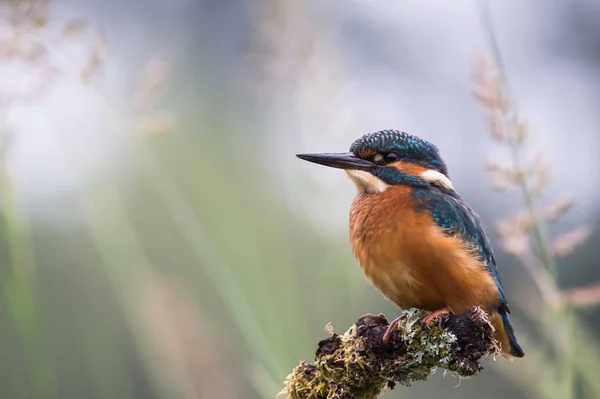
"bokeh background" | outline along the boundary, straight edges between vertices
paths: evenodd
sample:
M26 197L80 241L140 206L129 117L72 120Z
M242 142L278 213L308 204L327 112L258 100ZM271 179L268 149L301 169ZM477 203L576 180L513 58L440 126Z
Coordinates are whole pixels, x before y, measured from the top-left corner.
M393 127L435 142L448 164L455 187L485 220L493 243L518 334L528 356L521 360L488 359L480 376L462 382L439 371L430 381L394 389L385 398L600 398L600 332L599 293L600 170L600 3L590 0L555 2L512 0L492 1L242 0L3 0L0 4L0 398L125 398L275 398L286 376L300 360L312 360L317 341L327 336L327 322L341 333L364 313L384 313L391 319L398 311L367 283L353 257L347 237L348 211L355 189L342 173L297 160L295 152L345 151L353 140L367 132ZM505 136L499 137L496 120L506 124Z

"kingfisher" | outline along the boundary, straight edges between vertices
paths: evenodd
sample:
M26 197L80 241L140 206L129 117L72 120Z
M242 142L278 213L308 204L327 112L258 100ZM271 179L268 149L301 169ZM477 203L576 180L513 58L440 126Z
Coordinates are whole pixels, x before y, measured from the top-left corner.
M396 130L383 130L364 135L352 143L349 152L297 154L298 158L318 164L344 170L357 189L357 194L352 203L350 213L350 238L354 254L367 278L386 297L402 309L419 308L430 312L422 321L429 326L437 317L451 313L462 313L474 306L479 306L488 313L504 356L510 359L525 356L517 340L509 317L510 311L500 279L492 248L481 219L456 191L450 179L447 167L436 146L415 136ZM399 317L390 324L382 339L388 343L393 330L397 329Z

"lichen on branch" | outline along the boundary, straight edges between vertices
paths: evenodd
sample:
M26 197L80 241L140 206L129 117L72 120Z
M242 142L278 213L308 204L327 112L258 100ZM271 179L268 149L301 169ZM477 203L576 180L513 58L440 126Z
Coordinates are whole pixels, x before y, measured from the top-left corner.
M482 370L481 360L490 355L499 354L499 346L494 337L494 330L485 312L477 306L462 314L443 316L429 327L423 325L422 320L428 313L423 310L412 309L402 312L398 330L393 332L389 343L383 343L382 338L389 324L383 315L364 315L343 335L336 334L318 343L314 365L302 361L287 378L286 386L280 395L290 399L378 399L382 393L398 384L410 386L411 382L425 380L433 374L439 366L460 378L472 377Z

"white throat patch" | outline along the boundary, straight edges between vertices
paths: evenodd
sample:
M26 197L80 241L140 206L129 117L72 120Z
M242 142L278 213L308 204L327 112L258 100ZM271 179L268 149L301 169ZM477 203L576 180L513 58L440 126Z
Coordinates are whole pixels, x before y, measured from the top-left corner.
M429 182L433 184L436 184L450 190L454 190L451 180L443 174L435 170L430 169L422 173L420 177Z
M370 173L365 171L355 170L346 170L348 177L353 181L356 186L359 193L365 192L370 193L379 193L383 192L387 189L388 185L383 181Z

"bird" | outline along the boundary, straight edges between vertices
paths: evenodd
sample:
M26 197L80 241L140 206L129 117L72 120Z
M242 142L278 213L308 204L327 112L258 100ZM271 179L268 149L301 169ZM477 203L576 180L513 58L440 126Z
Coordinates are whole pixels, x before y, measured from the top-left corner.
M481 218L457 193L449 176L448 168L435 145L416 136L397 130L383 130L363 135L352 143L348 152L295 154L302 160L343 170L358 189L350 209L349 233L354 255L367 278L377 290L401 309L418 308L429 312L422 322L428 326L442 315L463 313L475 306L481 307L489 316L504 357L509 359L524 357L524 352L518 342L509 317L510 311L498 270L492 247ZM396 318L383 336L383 341L387 343L400 318Z

